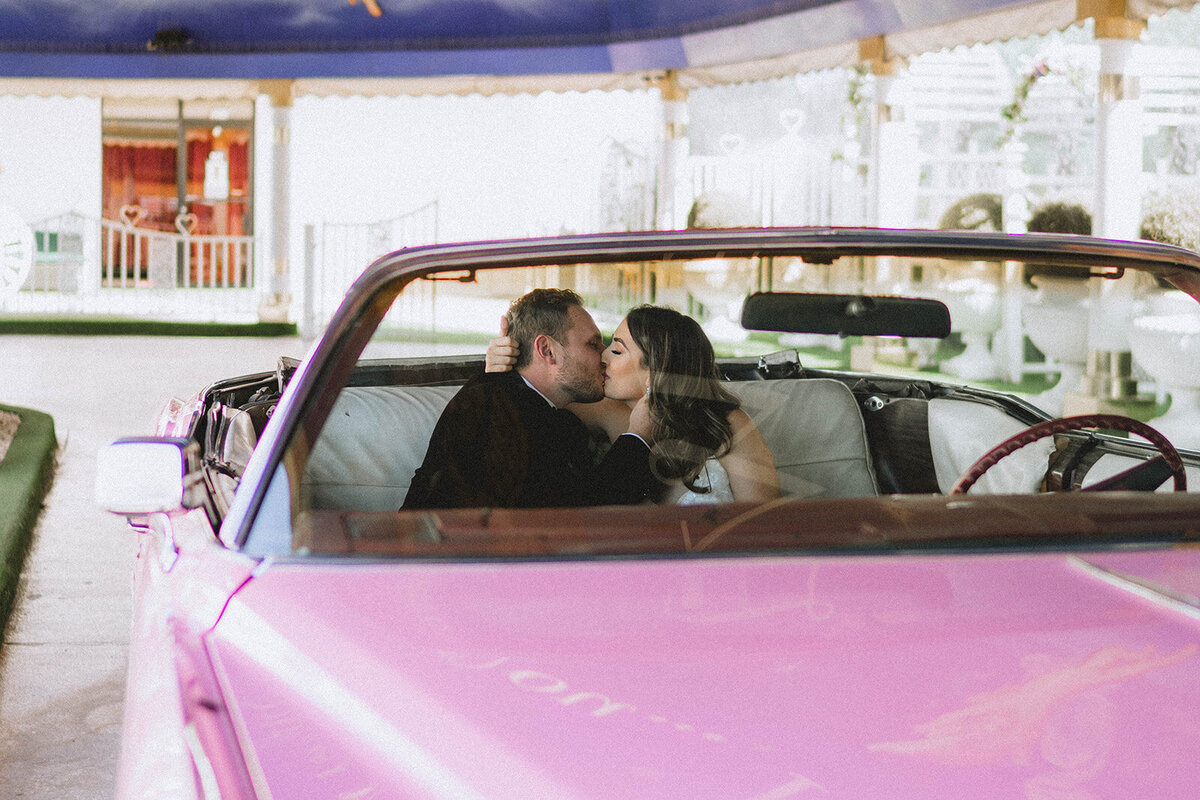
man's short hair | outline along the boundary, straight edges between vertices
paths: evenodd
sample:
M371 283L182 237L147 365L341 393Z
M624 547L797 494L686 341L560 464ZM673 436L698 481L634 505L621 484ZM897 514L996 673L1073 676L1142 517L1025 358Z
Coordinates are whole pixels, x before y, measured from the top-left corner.
M512 302L507 313L509 337L515 340L520 349L515 368L520 369L530 364L533 356L533 342L538 335L546 335L561 343L566 343L567 334L573 324L569 311L571 306L583 306L582 298L571 289L539 288L531 291Z

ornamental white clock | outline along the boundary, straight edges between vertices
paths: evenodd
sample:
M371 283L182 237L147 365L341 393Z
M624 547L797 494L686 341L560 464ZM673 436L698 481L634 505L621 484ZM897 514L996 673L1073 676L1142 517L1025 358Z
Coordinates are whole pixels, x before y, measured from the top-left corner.
M34 240L33 231L11 207L0 204L0 294L15 293L21 288L27 278L32 267L33 260Z

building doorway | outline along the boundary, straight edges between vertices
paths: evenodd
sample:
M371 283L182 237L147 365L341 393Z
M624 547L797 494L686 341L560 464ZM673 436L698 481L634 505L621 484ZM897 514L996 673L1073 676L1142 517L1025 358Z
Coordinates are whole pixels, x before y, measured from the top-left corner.
M104 276L107 283L150 282L160 286L171 277L153 269L153 262L174 264L176 286L211 286L220 275L222 285L246 286L250 271L239 266L234 275L227 248L212 245L223 237L245 237L253 234L253 102L246 100L104 100L102 133L103 159L102 215L110 232L104 246ZM184 237L174 247L189 251L163 255L163 238L153 239L149 231Z

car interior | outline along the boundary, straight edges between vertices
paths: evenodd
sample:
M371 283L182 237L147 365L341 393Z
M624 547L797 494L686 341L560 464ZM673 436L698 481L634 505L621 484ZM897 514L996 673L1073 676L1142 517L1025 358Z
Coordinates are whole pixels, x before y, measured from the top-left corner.
M984 403L946 397L901 397L893 408L891 398L867 384L858 387L858 395L844 382L831 377L783 378L746 378L762 374L757 368L741 370L726 364L727 374L742 372L744 377L728 385L765 437L776 463L782 495L795 498L861 497L928 490L945 492L973 462L995 444L1027 427L1019 421ZM386 511L400 508L442 410L458 386L351 386L341 393L306 467L301 488L310 508ZM1009 494L1034 492L1042 475L1031 465L1048 457L1049 443L1043 449L1023 451L984 478L978 491ZM868 423L880 445L876 453L872 450Z
M724 354L717 359L721 375L761 431L774 457L783 499L832 501L865 498L946 495L972 465L999 444L1051 416L1017 395L985 390L917 372L886 374L810 364L811 354L802 347L782 346L791 334L845 337L880 335L943 338L952 331L946 304L927 298L857 292L809 291L812 281L763 287L761 272L746 292L723 287L719 297L736 296L743 328L770 332L760 355ZM389 329L383 325L379 347L368 346L337 396L319 435L307 451L293 493L296 513L314 519L326 515L397 515L443 408L463 383L484 368L480 353L412 358L389 355ZM986 470L969 490L975 496L1035 496L1059 482L1069 488L1093 487L1156 456L1156 447L1119 431L1075 431L1047 437L1018 449ZM298 363L284 358L275 374L232 384L216 393L203 429L217 496L228 502L279 395ZM1185 452L1182 457L1193 488L1200 484L1200 455ZM1173 490L1169 480L1157 489L1161 494ZM711 284L712 273L698 273Z

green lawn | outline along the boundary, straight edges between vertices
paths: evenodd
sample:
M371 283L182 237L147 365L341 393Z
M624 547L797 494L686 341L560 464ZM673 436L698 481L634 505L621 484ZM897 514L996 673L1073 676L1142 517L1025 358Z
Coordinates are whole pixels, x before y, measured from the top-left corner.
M53 420L49 415L28 409L0 405L0 410L19 415L20 423L5 456L0 462L0 631L6 622L12 607L21 570L41 507L52 478L57 444Z
M178 336L201 337L287 337L299 335L295 323L202 323L116 318L87 318L65 317L28 318L0 318L0 334L94 336Z

